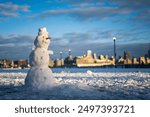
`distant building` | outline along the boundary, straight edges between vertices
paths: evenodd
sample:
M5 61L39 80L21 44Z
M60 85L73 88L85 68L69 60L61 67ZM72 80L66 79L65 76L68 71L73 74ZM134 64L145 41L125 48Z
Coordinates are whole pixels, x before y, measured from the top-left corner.
M12 68L14 68L14 61L12 59L10 66Z
M68 67L75 66L75 62L74 58L70 55L69 56L65 58L64 63L65 67Z
M150 49L149 49L147 54L145 54L145 58L150 58Z
M102 56L104 55L97 56L97 55L95 52L93 55L91 50L88 50L85 55L81 56L77 56L73 58L71 54L71 50L69 48L69 53L67 57L64 60L62 57L62 52L60 52L60 58L55 60L49 60L49 67L75 67L73 66L82 67L92 67L109 66L114 66L116 62L116 66L119 67L123 67L128 68L132 67L139 68L149 68L150 66L150 51L149 49L148 54L145 55L145 57L135 58L136 57L132 58L131 57L128 51L125 51L123 57L120 56L118 60L115 61L115 58L113 56L110 58L109 59L108 55ZM0 68L28 68L30 67L30 63L29 65L28 60L22 59L13 61L13 60L2 59L1 61L0 59Z
M60 67L64 66L64 59L58 59L54 60L54 67Z
M97 56L95 52L92 57L92 51L90 50L88 50L86 55L84 56L76 57L76 59L75 59L77 67L94 67L103 66L110 65L114 65L114 60L109 60L107 54L105 57L102 55L101 54L99 59L97 59Z
M136 65L140 63L139 62L137 58L133 58L132 60L132 64Z
M98 60L97 59L97 54L95 52L93 55L94 61Z
M47 66L51 67L49 68L54 67L54 61L50 59L49 61L49 65Z
M19 59L21 60L18 60L18 67L21 68L26 68L28 64L28 60L23 59Z
M119 57L118 62L117 60L117 64L119 64L123 65L125 60L123 57Z
M88 50L86 55L85 56L77 57L76 60L76 65L78 66L82 66L83 64L83 66L87 64L88 67L89 64L93 64L94 62L94 60L92 56L92 51L90 50Z
M130 55L128 51L125 51L124 54L124 64L132 64L132 57L131 59Z
M6 68L10 68L11 64L11 61L9 60L5 60L5 59L1 61L1 67Z
M146 64L150 64L150 58L146 58Z
M143 65L147 63L146 62L145 57L140 57L139 63Z

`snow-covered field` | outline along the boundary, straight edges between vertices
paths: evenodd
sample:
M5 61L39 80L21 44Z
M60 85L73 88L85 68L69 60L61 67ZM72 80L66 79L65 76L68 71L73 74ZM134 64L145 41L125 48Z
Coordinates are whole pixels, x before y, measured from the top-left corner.
M60 68L54 68L56 69L52 69L54 77L57 79L57 86L44 90L38 91L40 90L34 90L28 89L24 87L24 82L28 69L23 70L13 69L0 70L0 99L150 99L150 70L148 69L128 69L100 68L83 68L85 69L79 68L66 68L68 69Z

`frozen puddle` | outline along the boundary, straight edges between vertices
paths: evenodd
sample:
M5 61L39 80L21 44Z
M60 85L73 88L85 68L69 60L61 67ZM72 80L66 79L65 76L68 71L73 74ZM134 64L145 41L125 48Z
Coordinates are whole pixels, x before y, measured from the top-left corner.
M45 90L40 91L34 90L29 90L24 87L24 82L26 75L26 73L0 73L0 99L150 99L150 73L138 72L105 72L95 73L88 71L87 72L81 73L67 73L69 72L53 73L53 74L57 81L58 86Z

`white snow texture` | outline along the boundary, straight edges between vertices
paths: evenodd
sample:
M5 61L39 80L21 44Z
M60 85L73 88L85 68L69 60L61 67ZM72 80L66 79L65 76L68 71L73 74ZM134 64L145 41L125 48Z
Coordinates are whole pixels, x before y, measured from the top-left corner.
M48 50L48 47L51 41L50 39L51 39L48 35L48 33L45 27L39 29L38 35L35 40L34 42L35 48L30 54L29 58L30 66L31 64L31 69L29 71L25 80L25 85L28 87L34 88L41 89L47 88L53 86L55 84L55 80L52 75L52 71L50 70L48 66L49 62L49 54L53 54L53 51Z
M53 68L52 71L58 85L52 88L48 88L44 90L36 90L24 87L24 81L26 76L26 72L22 72L26 70L2 70L0 73L0 99L150 99L150 70L146 69L113 69L112 68L108 69L93 68L89 69L67 68L69 69L57 68Z

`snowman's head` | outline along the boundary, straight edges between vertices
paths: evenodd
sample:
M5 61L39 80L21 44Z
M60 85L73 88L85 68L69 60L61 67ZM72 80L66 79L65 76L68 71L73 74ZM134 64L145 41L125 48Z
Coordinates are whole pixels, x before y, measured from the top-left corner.
M38 47L46 49L48 49L48 47L51 41L51 39L48 35L48 33L45 27L41 28L40 27L38 34L38 35L35 40L34 43L35 46Z

